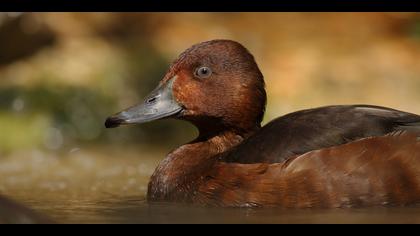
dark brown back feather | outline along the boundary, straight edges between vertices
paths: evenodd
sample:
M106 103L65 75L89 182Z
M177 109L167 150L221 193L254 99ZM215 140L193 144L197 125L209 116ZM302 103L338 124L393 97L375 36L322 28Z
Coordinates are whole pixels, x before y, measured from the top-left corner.
M420 116L415 114L405 112L383 107L367 105L342 105L340 106L329 106L299 111L285 115L274 120L267 124L253 135L236 147L223 154L220 158L226 162L247 163L278 163L283 161L292 156L302 154L314 150L331 147L368 137L381 136L396 131L408 131L416 133L420 136Z

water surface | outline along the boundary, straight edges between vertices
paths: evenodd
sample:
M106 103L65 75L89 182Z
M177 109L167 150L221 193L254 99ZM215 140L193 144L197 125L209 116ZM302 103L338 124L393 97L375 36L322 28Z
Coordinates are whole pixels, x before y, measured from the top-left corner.
M5 195L27 206L59 223L420 223L420 207L397 208L393 207L381 207L358 209L312 209L294 210L258 208L246 209L195 207L176 204L148 204L145 200L146 189L149 177L161 158L166 153L148 148L138 148L119 150L82 148L64 153L52 153L39 150L24 151L10 155L5 155L0 158L0 192ZM7 213L0 211L0 216ZM123 156L117 155L124 152Z

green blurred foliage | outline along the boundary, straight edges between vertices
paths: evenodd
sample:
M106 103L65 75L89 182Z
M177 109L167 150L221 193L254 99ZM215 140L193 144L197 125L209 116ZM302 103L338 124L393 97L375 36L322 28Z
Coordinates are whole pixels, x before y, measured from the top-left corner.
M420 40L420 18L415 18L408 27L408 34L412 36L412 37L418 39L416 40Z
M96 36L120 49L122 52L116 60L122 61L124 70L122 74L115 74L119 66L100 68L104 71L97 71L93 80L87 86L68 84L60 82L61 73L36 71L33 80L38 82L30 86L12 84L0 87L0 123L4 132L0 132L0 148L1 152L32 148L45 148L53 150L70 150L80 145L99 144L134 144L139 143L157 146L179 144L178 137L193 135L194 129L190 125L172 121L166 121L111 130L106 130L103 124L106 118L112 114L126 108L118 102L125 92L135 94L126 106L130 106L141 101L143 97L155 87L164 75L170 61L163 57L143 36L142 32L132 33L123 31L124 27L121 25L105 32L98 30ZM5 34L19 29L10 26L17 26L27 18L33 16L23 15L8 21L0 32L2 41L12 41L16 37L42 37L35 34L29 36L23 32L15 32L7 37ZM12 55L14 51L3 51L9 55L3 55L4 59L15 58L15 63L28 60L28 55L22 52ZM34 44L30 51L45 50L42 45ZM50 34L52 30L41 30L38 34ZM166 134L166 138L162 139L162 133Z

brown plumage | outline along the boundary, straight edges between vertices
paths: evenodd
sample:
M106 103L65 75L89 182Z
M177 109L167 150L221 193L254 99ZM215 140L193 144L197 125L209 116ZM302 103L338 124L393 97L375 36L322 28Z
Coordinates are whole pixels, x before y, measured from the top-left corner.
M168 117L191 121L199 130L199 136L194 140L170 152L156 169L149 183L148 201L165 201L229 207L252 207L256 206L297 208L312 207L338 207L415 204L420 202L420 144L418 138L420 131L420 116L384 107L365 105L331 106L299 111L277 118L261 128L260 124L264 113L266 98L263 77L253 57L246 48L236 42L228 40L215 40L195 45L183 53L174 62L157 88L140 104L107 119L106 127L115 127L122 124L141 123Z
M363 139L339 146L310 152L290 159L286 162L275 164L252 164L216 163L205 177L206 180L198 188L197 194L193 196L192 200L206 204L226 206L277 206L290 208L295 207L341 207L383 205L406 205L420 202L420 143L415 136L408 134L399 134L395 136L373 137Z

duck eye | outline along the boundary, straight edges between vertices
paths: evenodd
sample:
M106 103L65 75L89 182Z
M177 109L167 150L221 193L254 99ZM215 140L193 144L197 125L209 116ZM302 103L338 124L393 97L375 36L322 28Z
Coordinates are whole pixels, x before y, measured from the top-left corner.
M195 74L196 74L197 77L202 78L208 78L212 73L211 69L208 67L201 67L197 69Z

